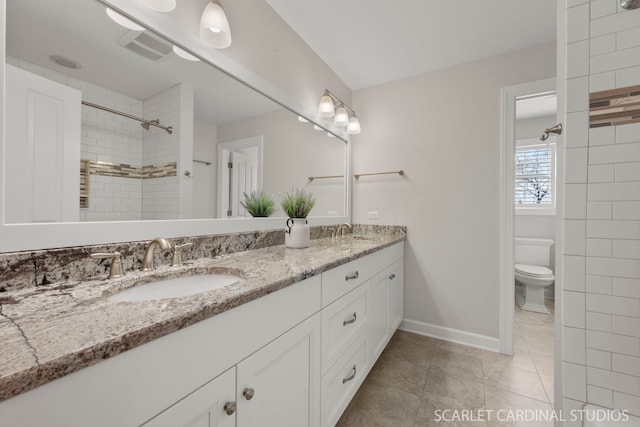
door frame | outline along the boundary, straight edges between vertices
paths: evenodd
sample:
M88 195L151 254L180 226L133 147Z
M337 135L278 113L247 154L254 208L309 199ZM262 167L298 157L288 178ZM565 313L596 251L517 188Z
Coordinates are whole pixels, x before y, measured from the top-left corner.
M514 351L514 300L515 296L514 255L514 221L515 211L514 192L515 168L514 164L516 133L516 99L532 95L556 91L556 77L507 87L501 89L501 114L500 169L499 210L500 214L499 223L499 271L500 289L499 296L500 300L499 317L499 352L508 355L512 355ZM563 184L558 181L561 177L556 172L556 188ZM560 201L556 199L556 206Z
M263 184L263 167L264 139L263 135L250 137L218 143L217 154L217 184L218 188L217 195L217 210L218 218L226 218L227 216L224 207L227 202L223 202L223 196L224 192L223 185L223 175L227 170L224 160L224 152L239 150L251 147L257 147L257 188L261 188Z

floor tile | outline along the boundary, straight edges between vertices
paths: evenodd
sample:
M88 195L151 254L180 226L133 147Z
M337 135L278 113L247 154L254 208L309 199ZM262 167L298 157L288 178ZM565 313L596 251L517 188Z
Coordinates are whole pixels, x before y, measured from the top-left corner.
M363 384L361 389L354 399L353 405L342 417L336 425L342 427L414 427L420 402L420 398L413 394L405 392L394 387L389 387L378 383L369 377Z
M537 372L526 370L511 366L501 371L496 372L490 375L485 377L485 385L499 389L515 393L545 402L548 402L547 395Z

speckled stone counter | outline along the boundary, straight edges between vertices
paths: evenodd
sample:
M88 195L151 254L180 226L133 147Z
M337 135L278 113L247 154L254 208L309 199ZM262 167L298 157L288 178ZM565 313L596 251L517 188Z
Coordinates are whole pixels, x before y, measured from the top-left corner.
M68 281L7 291L0 294L0 400L6 399L73 372L273 292L337 266L377 251L405 239L405 229L401 227L354 227L355 234L340 239L322 238L312 240L309 249L289 249L279 245L187 261L180 267L168 267L165 263L152 272L128 271L123 278L107 280L104 275L81 281ZM143 302L113 302L106 298L119 291L143 282L164 278L204 273L230 273L242 277L239 282L220 289L185 297Z

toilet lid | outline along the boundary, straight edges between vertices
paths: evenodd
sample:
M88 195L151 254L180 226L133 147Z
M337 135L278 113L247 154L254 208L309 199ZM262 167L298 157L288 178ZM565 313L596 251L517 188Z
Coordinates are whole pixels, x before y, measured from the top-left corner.
M544 266L532 265L516 264L515 269L518 273L529 276L538 277L548 277L553 275L553 272L549 268Z

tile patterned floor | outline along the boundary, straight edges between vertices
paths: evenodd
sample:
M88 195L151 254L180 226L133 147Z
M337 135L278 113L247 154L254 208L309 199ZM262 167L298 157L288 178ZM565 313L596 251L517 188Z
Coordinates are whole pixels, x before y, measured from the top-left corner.
M531 421L513 420L493 415L490 420L481 421L443 421L445 409L457 410L458 416L464 416L463 410L476 411L475 420L481 415L485 419L500 410L533 410L537 413L550 413L553 402L553 370L554 338L553 301L547 301L551 315L523 311L516 305L514 334L515 352L512 357L401 331L395 334L338 423L337 427L412 427L457 425L478 426L552 426L553 422L539 419ZM510 411L515 414L522 411Z

